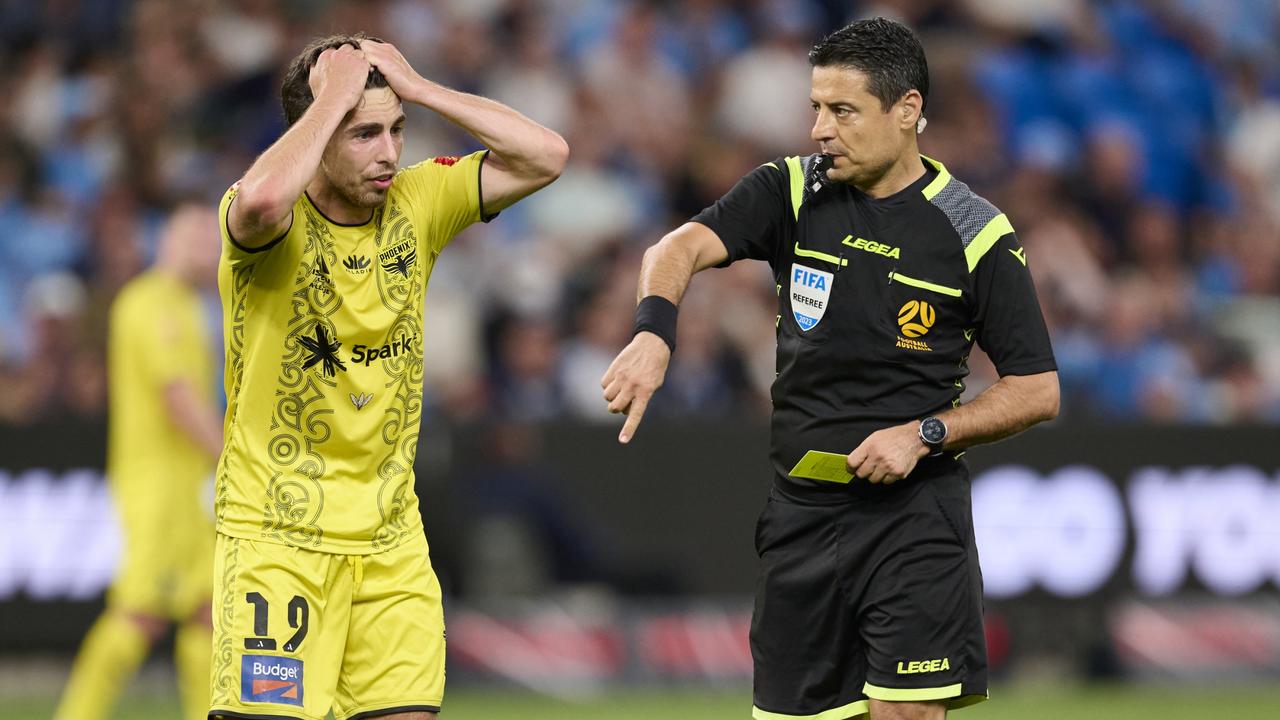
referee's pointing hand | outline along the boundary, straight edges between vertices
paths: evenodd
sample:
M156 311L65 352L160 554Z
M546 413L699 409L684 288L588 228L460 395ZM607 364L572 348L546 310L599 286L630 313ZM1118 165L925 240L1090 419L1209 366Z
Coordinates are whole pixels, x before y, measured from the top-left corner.
M659 336L647 331L640 331L619 354L611 364L602 379L603 396L611 413L625 413L627 417L618 438L620 443L628 443L635 433L651 397L663 383L671 355L670 348Z

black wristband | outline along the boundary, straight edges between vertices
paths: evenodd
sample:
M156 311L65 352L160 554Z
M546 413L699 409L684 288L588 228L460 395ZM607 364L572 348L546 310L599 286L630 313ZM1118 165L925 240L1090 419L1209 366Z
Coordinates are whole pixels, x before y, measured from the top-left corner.
M652 332L661 338L668 346L671 352L674 353L676 341L676 332L678 307L663 296L651 295L643 298L636 308L633 336L642 331Z

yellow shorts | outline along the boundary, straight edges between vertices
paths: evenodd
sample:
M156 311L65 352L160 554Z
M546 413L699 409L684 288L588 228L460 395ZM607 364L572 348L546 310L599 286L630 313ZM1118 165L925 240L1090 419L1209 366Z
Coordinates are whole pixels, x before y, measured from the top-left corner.
M182 622L203 609L206 613L213 586L214 527L211 517L194 502L181 508L149 507L146 503L118 496L115 501L123 537L123 553L106 602L111 608Z
M211 715L232 718L290 718L322 720L331 709L338 720L373 717L398 712L438 712L443 698L445 643L441 590L429 559L426 539L420 534L385 552L367 555L329 554L218 534L216 539Z

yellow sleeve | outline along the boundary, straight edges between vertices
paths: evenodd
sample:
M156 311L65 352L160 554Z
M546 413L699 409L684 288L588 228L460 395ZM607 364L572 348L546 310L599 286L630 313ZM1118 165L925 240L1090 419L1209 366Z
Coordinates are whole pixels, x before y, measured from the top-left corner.
M483 214L481 203L481 174L484 161L489 151L482 150L462 157L436 157L405 168L396 181L404 183L408 199L416 209L421 227L425 229L425 244L430 251L438 254L456 234L474 222L491 220L493 216Z
M288 228L275 239L260 247L254 248L248 248L240 245L232 235L229 226L228 220L230 207L232 202L238 193L238 182L228 189L222 198L219 205L219 223L222 240L222 255L227 265L233 268L241 264L255 261L265 255L267 251L279 244L288 234L292 227L293 217Z

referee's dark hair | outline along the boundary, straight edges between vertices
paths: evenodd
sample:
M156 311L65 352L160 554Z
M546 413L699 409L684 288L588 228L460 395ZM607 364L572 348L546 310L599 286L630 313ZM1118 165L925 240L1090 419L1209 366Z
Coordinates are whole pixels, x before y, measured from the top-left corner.
M911 89L918 89L923 99L922 111L927 102L929 85L928 68L923 48L911 30L901 23L882 17L856 21L824 37L809 52L809 63L815 67L843 66L859 70L867 75L869 92L877 97L886 112Z

